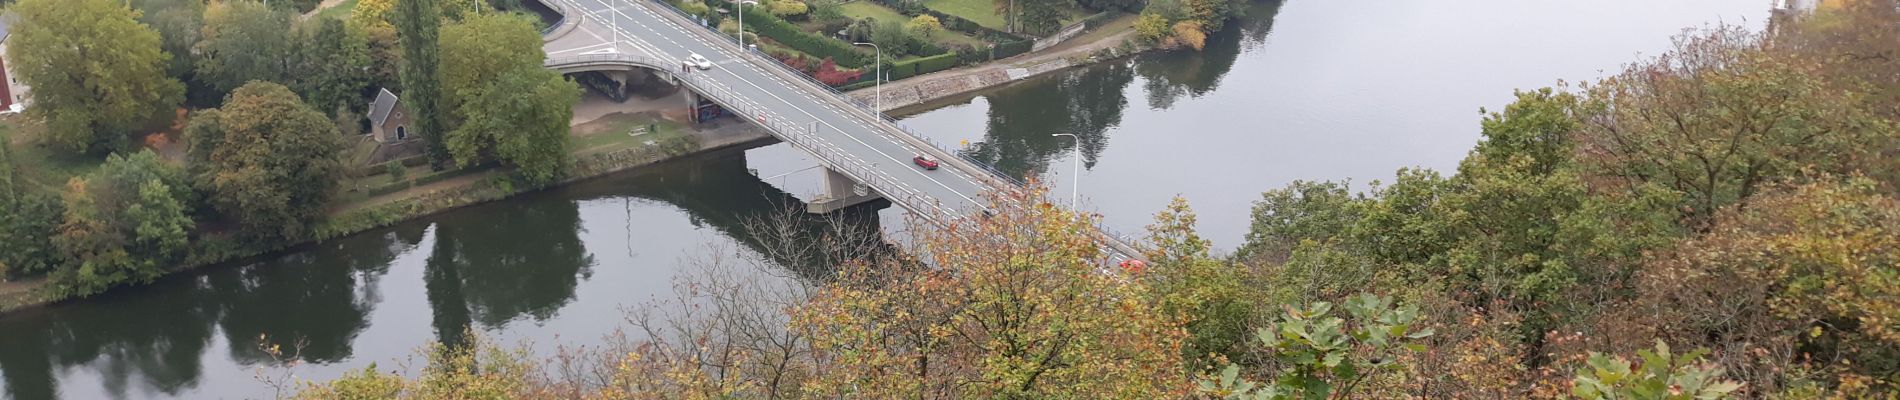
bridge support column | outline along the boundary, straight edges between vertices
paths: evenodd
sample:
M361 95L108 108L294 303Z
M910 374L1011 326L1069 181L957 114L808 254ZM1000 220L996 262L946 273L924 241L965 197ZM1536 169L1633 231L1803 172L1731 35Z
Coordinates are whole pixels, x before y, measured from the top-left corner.
M862 187L847 176L827 168L825 172L824 185L826 192L808 203L807 212L815 214L823 214L832 212L881 198L878 194L867 187Z
M700 112L700 104L702 100L701 96L691 90L682 88L683 96L686 102L686 107L688 111L689 120L693 123L699 123L704 122L701 117Z

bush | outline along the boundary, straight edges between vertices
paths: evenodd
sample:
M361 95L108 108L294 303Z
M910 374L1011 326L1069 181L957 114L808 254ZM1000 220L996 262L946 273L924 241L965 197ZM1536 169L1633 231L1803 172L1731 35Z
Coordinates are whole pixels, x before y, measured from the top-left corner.
M957 54L946 53L934 56L893 63L886 69L889 80L896 80L948 69L958 65L959 58Z
M1033 48L1033 42L1025 40L1012 41L997 43L995 47L992 59L1002 59L1028 52Z

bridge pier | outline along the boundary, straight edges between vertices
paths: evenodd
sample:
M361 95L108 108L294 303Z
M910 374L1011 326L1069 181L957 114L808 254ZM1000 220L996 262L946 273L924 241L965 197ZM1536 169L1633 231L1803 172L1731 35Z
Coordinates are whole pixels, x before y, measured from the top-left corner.
M825 193L819 194L818 198L812 199L807 205L807 213L818 214L824 214L833 212L856 205L875 200L880 198L879 194L865 186L860 185L847 176L826 167L824 179Z

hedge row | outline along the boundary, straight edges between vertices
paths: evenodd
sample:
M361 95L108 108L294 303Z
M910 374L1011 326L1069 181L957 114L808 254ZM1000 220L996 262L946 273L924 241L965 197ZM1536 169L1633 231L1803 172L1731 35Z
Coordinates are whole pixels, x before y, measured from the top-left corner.
M1025 40L997 43L992 54L992 59L1002 59L1028 52L1033 49L1034 42Z
M941 54L939 55L892 63L886 71L889 80L899 80L918 75L954 68L959 62L958 54Z
M847 68L858 68L868 64L869 54L850 43L826 36L803 31L796 26L766 11L761 7L745 7L744 10L747 27L784 45L817 58L832 58L837 65ZM730 3L723 0L707 0L710 5L729 9Z

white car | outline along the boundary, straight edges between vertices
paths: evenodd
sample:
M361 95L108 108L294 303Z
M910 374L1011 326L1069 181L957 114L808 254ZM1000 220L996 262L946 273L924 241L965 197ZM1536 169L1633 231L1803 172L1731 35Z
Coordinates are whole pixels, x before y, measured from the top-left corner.
M694 53L689 55L689 63L700 70L708 70L713 67L713 63L704 57L696 53Z

